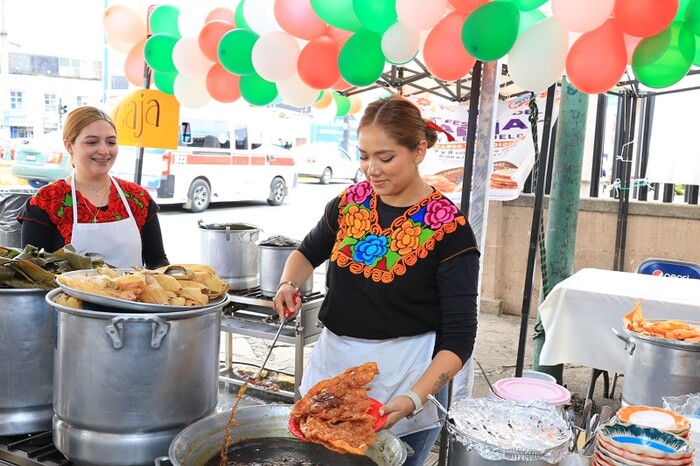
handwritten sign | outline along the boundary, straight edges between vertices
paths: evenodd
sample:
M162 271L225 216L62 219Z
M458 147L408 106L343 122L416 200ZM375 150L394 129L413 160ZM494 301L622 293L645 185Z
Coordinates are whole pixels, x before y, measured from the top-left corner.
M111 116L117 128L118 144L122 145L153 148L174 149L178 147L179 113L179 104L175 96L165 94L157 90L141 89L127 95L113 108Z

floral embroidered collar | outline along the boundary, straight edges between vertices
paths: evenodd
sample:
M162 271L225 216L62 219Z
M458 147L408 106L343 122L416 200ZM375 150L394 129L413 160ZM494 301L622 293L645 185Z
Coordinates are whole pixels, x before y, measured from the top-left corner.
M459 225L466 225L466 219L452 202L436 191L408 208L403 214L396 218L388 228L382 229L379 223L377 208L378 199L369 182L365 181L348 188L342 196L339 206L339 230L331 258L339 267L349 267L354 274L363 274L378 282L391 282L396 275L402 275L421 258L427 257L429 251L433 250L437 241L441 241L446 234L455 231Z

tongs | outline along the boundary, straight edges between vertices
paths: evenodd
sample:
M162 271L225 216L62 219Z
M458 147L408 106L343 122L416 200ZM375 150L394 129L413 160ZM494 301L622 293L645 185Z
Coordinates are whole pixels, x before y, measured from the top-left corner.
M289 321L292 313L289 309L285 307L284 312L284 317L281 321L275 336L272 342L269 350L260 368L254 375L249 378L252 380L259 380L270 357L283 328ZM297 290L295 293L295 300L299 298L300 292Z

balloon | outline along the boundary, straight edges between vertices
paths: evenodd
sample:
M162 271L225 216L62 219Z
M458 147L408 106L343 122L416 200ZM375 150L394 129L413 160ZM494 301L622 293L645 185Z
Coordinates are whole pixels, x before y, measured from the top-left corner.
M201 51L210 61L218 61L218 46L222 36L227 32L234 29L234 25L230 23L220 20L213 20L206 23L198 35L198 44Z
M209 94L213 99L219 102L226 103L234 102L241 97L240 88L240 77L227 71L219 64L214 64L206 75L206 87Z
M178 18L181 11L176 6L165 4L157 5L150 13L149 18L150 33L154 35L162 33L169 34L180 38L180 33L178 27Z
M511 0L519 10L524 11L529 11L535 9L544 4L548 0Z
M197 37L182 37L175 45L173 49L172 56L173 62L179 73L188 76L202 76L207 74L213 63L200 51Z
M674 21L682 21L686 20L686 11L687 7L691 0L680 0L678 10L674 18Z
M243 11L248 27L258 34L262 35L269 32L281 30L280 26L275 18L274 11L274 4L275 0L250 0L245 2L243 7Z
M251 54L251 60L257 74L266 80L275 82L283 80L294 74L297 68L297 60L300 53L299 46L295 38L283 31L273 31L264 34L257 40L253 46Z
M579 0L551 0L552 14L559 24L566 30L576 32L586 32L597 28L603 24L611 16L614 6L615 0L588 0L584 2Z
M631 64L634 50L639 43L642 39L641 37L631 36L623 33L623 39L624 39L627 56L627 64Z
M331 86L331 89L341 91L351 88L352 86L348 83L341 77L338 81Z
M174 94L174 81L178 74L177 72L170 72L172 73L153 71L153 83L159 90L165 94L172 95Z
M433 28L442 19L447 7L447 0L396 0L396 10L398 19L406 26L410 29L417 31L427 30Z
M205 18L205 23L208 23L212 21L223 21L235 26L235 12L229 8L223 7L217 7L210 11Z
M518 36L520 12L511 2L499 1L497 2L490 2L475 9L465 20L461 32L461 40L466 49L474 58L484 61L491 61L499 59L508 53Z
M388 62L399 65L404 64L412 60L418 54L420 36L419 32L409 29L402 23L397 21L382 34L381 45L382 51Z
M330 91L321 91L321 93L318 97L316 101L311 106L317 109L321 109L325 108L329 106L333 100L332 95Z
M276 0L274 7L274 15L281 28L290 34L301 39L310 40L327 34L328 28L327 24L320 19L314 11L309 0Z
M659 33L663 30L673 21L679 6L679 0L616 0L613 12L613 16L618 26L624 33L635 36L644 37L648 37Z
M338 59L340 48L334 40L328 36L322 36L312 40L306 44L299 54L297 64L298 73L301 80L307 85L316 89L325 89L330 87L340 79L340 73L338 69Z
M469 54L461 43L461 33L466 15L458 11L453 11L447 15L431 30L426 39L423 48L423 54L425 65L435 77L448 81L460 79L467 75L477 60Z
M556 21L553 17L549 17L536 24L522 34L516 41L508 56L508 66L509 74L514 83L523 89L537 93L545 90L560 78L565 65L568 48L568 33Z
M336 105L336 116L341 117L347 115L350 109L350 101L348 97L344 96L336 91L332 91L332 95Z
M123 5L112 5L105 9L103 13L103 27L108 37L115 42L130 44L132 45L145 37L147 33L145 21L135 12L129 8Z
M618 28L613 20L609 19L603 25L592 31L586 32L578 38L569 51L566 62L566 70L568 78L572 85L582 92L590 94L604 93L614 86L622 76L627 64L627 54L623 34Z
M253 105L260 106L268 105L274 101L278 94L277 88L275 83L267 81L254 73L240 77L240 88L242 97L249 103Z
M329 25L328 30L328 35L335 40L338 45L342 47L352 35L352 32L343 30Z
M206 82L206 76L185 76L181 74L175 78L173 89L175 97L182 106L190 108L201 108L211 101L211 97L207 91Z
M541 11L536 9L528 11L521 11L519 24L518 31L518 37L525 31L546 17Z
M184 3L178 16L178 29L182 37L197 37L206 22L205 20L207 12L199 5L194 2Z
M700 0L690 0L686 7L684 19L695 35L700 35Z
M179 36L163 33L153 35L147 39L144 48L144 57L149 66L155 70L168 73L176 72L177 70L173 62L172 53Z
M132 46L132 48L127 55L125 59L124 66L125 76L130 83L140 87L144 87L144 73L145 69L144 48L146 41L145 36L144 38Z
M277 83L277 88L280 96L284 102L295 107L301 108L309 106L316 100L320 93L320 91L309 86L296 74L295 74L290 77Z
M244 75L253 74L255 70L251 59L252 49L259 37L253 30L237 28L224 34L219 42L218 51L218 57L220 62L225 69L235 74Z
M666 29L657 35L642 39L635 49L632 60L632 69L637 79L646 86L654 88L661 88L673 85L682 79L689 70L696 53L695 46L695 36L687 24L679 21L673 23Z
M353 4L353 0L310 0L313 10L320 19L332 26L349 31L356 31L362 29L362 24L355 14Z
M489 0L449 0L449 3L453 6L455 10L460 11L458 12L469 14L478 7L486 3Z
M119 41L108 35L107 36L107 41L110 47L121 53L128 53L134 45L134 42L123 42ZM145 34L144 37L145 39Z
M348 112L348 115L353 115L359 113L362 108L362 99L357 95L351 95L350 97L349 95L350 103L350 108Z
M244 14L244 10L243 10L246 0L240 0L236 8L234 15L234 22L237 28L251 29L247 23Z
M338 62L338 68L342 77L349 83L356 86L366 86L372 84L380 77L384 67L385 59L381 51L381 39L379 35L373 32L366 30L360 30L355 33L342 47L339 53Z
M366 29L381 34L397 21L397 15L395 5L395 0L353 0L353 5L354 11L360 21Z

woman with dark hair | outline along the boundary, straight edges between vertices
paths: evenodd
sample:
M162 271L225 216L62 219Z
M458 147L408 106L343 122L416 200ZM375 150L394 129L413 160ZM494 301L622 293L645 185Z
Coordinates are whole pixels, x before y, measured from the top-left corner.
M386 425L415 451L405 464L422 466L440 431L439 413L433 403L427 403L429 393L446 404L448 383L471 356L476 336L479 256L474 235L464 215L450 200L424 181L417 168L437 139L440 127L423 119L419 109L405 97L393 96L370 103L357 126L360 161L366 180L348 188L327 204L322 218L287 260L274 302L278 315L286 307L296 314L302 305L295 301L295 284L303 283L316 267L329 260L326 280L327 291L318 316L325 325L311 355L300 389L302 396L318 382L370 361L378 362L379 373L371 383L370 395L384 404L380 413L388 415Z
M64 146L70 155L74 171L65 180L61 179L40 188L28 202L17 220L22 223L21 246L31 245L52 252L70 243L78 252L99 254L107 264L118 267L140 267L155 268L169 264L164 248L161 231L157 215L158 207L144 188L137 184L112 177L109 172L116 160L118 149L116 127L108 115L96 107L85 106L74 109L67 117L63 127Z

